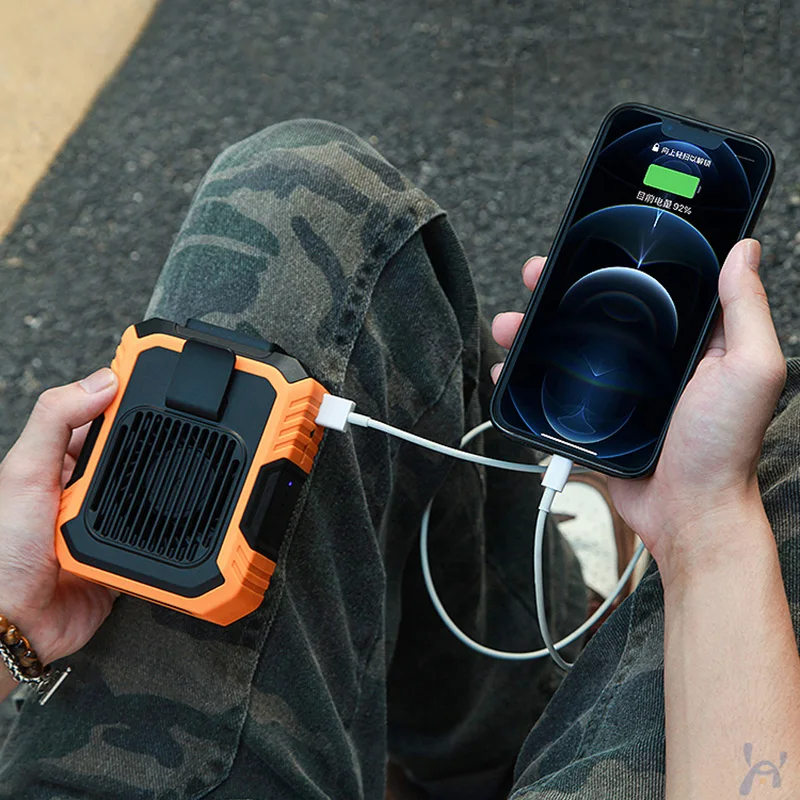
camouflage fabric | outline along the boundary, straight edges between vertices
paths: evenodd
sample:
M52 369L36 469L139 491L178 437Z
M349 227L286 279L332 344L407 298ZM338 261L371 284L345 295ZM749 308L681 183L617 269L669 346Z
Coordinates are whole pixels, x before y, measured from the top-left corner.
M518 749L560 681L550 662L503 663L472 653L443 628L424 591L418 555L418 525L423 508L437 491L430 555L444 602L460 626L489 645L513 649L541 648L532 599L530 546L538 496L538 478L487 471L357 428L349 435L327 432L301 500L300 518L283 545L273 582L259 611L225 629L125 595L88 646L68 659L74 672L47 705L4 703L8 734L0 758L0 796L31 798L382 798L387 754L418 778L426 781L486 769L510 773ZM356 135L330 123L298 121L272 127L224 151L203 181L158 282L147 313L183 322L189 316L262 336L281 345L330 390L356 400L360 411L425 436L455 444L466 430L487 418L489 365L500 359L482 322L466 258L442 210ZM566 631L584 618L586 598L577 560L553 527L547 537L548 598L557 631ZM486 437L485 452L509 458L527 457L524 450L496 434Z
M444 603L461 627L491 646L519 650L541 647L532 601L530 546L539 493L537 477L498 472L450 460L364 429L347 434L326 433L293 530L284 540L275 577L261 608L224 629L130 597L122 597L90 645L68 660L75 672L45 708L13 698L1 707L5 730L0 762L0 796L20 798L383 798L386 753L416 779L443 789L454 775L514 772L513 800L664 797L663 600L658 572L651 569L640 586L592 640L563 684L549 661L510 663L490 660L469 651L443 628L424 593L417 550L419 517L429 498L436 494L430 556ZM295 356L329 389L358 401L359 411L450 444L487 416L490 365L499 358L480 313L466 259L442 210L355 135L327 122L297 121L274 126L222 153L201 186L155 289L148 313L177 320L195 317L271 339ZM765 444L760 479L784 565L797 564L796 505L800 451L800 364L790 361L787 387ZM586 597L577 561L555 527L546 536L547 602L556 633L565 633L584 619ZM493 433L482 443L485 453L506 458L532 458L525 450ZM790 568L785 575L796 626L800 623L800 582ZM465 798L451 783L449 797Z
M522 747L516 767L514 800L573 800L577 798L614 798L652 800L664 797L665 743L663 678L664 600L660 577L653 564L638 587L591 640ZM800 485L800 359L789 359L787 381L764 442L757 475L766 512L777 541L780 563L796 636L800 642L800 540L798 520ZM750 765L743 754L740 764L743 787ZM777 753L758 756L766 759L777 758Z

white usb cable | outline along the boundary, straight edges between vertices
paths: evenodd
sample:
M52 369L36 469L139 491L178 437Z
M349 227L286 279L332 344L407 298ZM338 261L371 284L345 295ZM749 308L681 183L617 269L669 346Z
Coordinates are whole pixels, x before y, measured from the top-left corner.
M480 653L498 659L518 661L538 659L549 655L558 666L567 671L573 666L562 658L559 651L584 635L606 612L624 588L645 548L643 542L639 545L613 591L600 607L578 628L555 644L552 640L545 607L542 555L546 518L556 494L562 491L573 468L572 460L557 455L553 456L547 467L490 458L432 441L355 412L355 402L329 394L324 396L316 421L321 426L347 432L350 424L373 429L440 453L474 463L514 471L530 473L545 473L542 482L544 490L539 506L533 545L534 579L537 618L545 649L524 652L504 651L488 647L472 639L457 626L445 609L434 586L428 555L428 534L433 497L424 511L421 523L420 550L425 585L435 609L445 625L463 644ZM493 425L487 420L466 433L460 443L461 448Z
M545 471L544 466L499 460L465 452L459 449L432 441L355 412L355 402L329 394L324 396L315 422L321 426L344 432L352 425L376 430L439 453L486 466L531 473L541 473ZM484 425L488 427L492 424L488 422Z

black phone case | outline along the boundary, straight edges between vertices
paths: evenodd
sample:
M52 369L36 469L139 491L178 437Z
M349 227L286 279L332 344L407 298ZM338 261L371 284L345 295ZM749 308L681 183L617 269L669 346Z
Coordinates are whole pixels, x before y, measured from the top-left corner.
M716 298L691 357L650 460L642 469L633 470L565 448L534 434L524 435L510 427L505 421L500 410L502 397L507 387L508 380L541 299L544 287L549 279L576 209L600 151L601 146L616 115L626 110L639 110L681 124L745 141L764 150L767 167L740 235L739 240L751 235L769 193L775 174L775 157L766 143L754 137L650 106L637 103L625 103L615 107L605 117L596 136L555 236L543 273L530 300L523 319L494 391L490 406L490 415L493 425L507 436L546 453L561 455L601 473L615 477L638 478L646 476L654 470L661 452L671 418L680 397L704 353L720 309L719 297Z

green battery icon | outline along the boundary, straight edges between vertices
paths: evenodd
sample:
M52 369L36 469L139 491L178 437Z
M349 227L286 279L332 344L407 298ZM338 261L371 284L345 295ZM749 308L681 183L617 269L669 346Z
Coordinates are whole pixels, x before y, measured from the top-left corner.
M700 182L700 177L691 175L655 164L650 164L643 181L646 186L692 199L696 193Z

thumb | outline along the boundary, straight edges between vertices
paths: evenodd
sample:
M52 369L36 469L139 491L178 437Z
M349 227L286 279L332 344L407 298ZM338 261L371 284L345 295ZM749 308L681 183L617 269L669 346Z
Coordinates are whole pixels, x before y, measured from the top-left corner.
M102 368L81 381L47 390L39 398L21 435L7 456L4 475L13 485L27 488L60 489L63 463L72 431L92 420L105 410L114 398L118 385L117 376L110 368Z
M719 292L722 309L726 352L734 352L755 362L772 358L782 358L780 346L772 319L766 294L758 273L761 253L760 243L753 239L744 239L732 248L722 268L719 279Z

